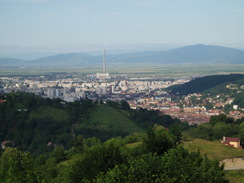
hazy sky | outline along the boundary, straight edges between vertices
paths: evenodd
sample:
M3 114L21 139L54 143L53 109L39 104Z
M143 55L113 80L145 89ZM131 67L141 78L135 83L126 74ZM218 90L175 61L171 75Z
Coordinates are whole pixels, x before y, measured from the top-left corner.
M35 48L67 48L84 47L97 47L93 45L110 45L159 44L186 45L202 43L202 44L229 45L233 47L244 46L244 0L0 0L0 48L5 51L10 49L23 47L28 48L35 46Z

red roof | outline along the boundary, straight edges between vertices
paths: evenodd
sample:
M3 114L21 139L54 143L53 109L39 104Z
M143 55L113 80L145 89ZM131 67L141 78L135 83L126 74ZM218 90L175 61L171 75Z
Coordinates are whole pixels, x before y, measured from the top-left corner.
M222 143L227 144L230 142L239 142L240 140L240 138L239 138L225 137L225 141Z

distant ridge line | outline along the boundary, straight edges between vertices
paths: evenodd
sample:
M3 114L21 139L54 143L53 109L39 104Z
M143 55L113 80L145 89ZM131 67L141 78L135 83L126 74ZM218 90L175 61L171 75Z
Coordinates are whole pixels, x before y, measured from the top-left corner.
M224 46L206 45L199 44L195 45L191 45L173 49L166 51L147 51L131 53L117 54L106 55L106 62L109 64L244 64L244 51L232 48L222 47ZM56 66L63 66L67 67L74 66L93 66L98 64L102 59L103 55L96 56L82 53L65 53L32 60L27 60L12 58L0 58L1 67L12 66L20 67L23 66L29 67L28 66L34 67L37 66L45 66L49 67Z

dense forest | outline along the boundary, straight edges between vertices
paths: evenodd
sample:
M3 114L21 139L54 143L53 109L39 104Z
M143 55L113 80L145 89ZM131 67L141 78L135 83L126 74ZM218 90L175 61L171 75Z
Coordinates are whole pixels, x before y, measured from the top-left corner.
M171 90L171 94L180 95L186 95L194 93L199 93L204 91L208 89L210 89L227 82L233 82L239 80L244 79L244 74L232 74L228 75L219 75L207 76L199 78L197 78L189 82L182 85L180 85L176 87L172 87Z

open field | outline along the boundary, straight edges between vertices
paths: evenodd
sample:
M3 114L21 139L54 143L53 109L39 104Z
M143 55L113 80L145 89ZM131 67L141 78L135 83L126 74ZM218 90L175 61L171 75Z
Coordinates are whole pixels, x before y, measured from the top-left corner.
M102 126L105 128L110 128L113 130L121 130L126 131L130 133L138 132L142 132L143 130L139 127L123 113L119 111L105 105L97 105L96 108L90 115L91 122L100 125L98 126Z
M188 141L184 141L183 144L183 146L187 149L192 152L196 152L199 150L202 155L206 154L209 159L213 159L222 160L227 158L240 157L244 157L244 150L242 149L238 149L233 147L229 147L220 143L220 141L209 141L201 139L197 139L189 139Z
M131 77L151 76L172 77L194 76L205 75L223 74L236 73L244 73L244 64L240 65L230 65L226 64L212 65L201 65L187 64L169 65L165 65L159 64L161 65L109 65L106 70L113 75L121 75ZM77 72L83 74L94 74L98 72L101 72L102 68L100 67L51 67L47 68L43 67L23 68L20 68L14 67L16 68L0 68L0 76L7 75L42 75L61 72Z
M52 107L41 107L31 113L32 117L34 118L38 118L42 119L40 118L51 117L53 120L58 121L62 121L66 120L70 117L68 113L67 112L67 111L61 109L57 109Z

